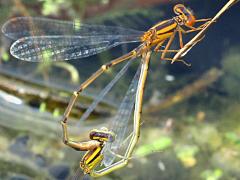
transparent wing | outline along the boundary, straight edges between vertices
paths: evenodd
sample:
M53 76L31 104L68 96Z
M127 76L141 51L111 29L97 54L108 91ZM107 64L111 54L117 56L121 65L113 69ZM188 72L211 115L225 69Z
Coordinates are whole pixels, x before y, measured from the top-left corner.
M33 17L19 17L11 19L4 24L1 31L9 38L15 41L12 45L10 51L12 55L22 60L33 61L41 61L46 58L50 60L65 60L81 58L90 56L124 43L139 42L143 32L125 28L112 26L82 24L78 21L72 22Z
M2 30L5 35L11 39L15 40L19 39L23 37L34 36L40 36L69 35L91 36L114 35L127 35L125 36L134 35L142 35L143 32L135 30L119 27L114 26L96 25L83 24L77 20L72 22L70 21L64 21L45 18L35 17L16 17L18 18L13 18L8 21L3 25Z
M81 180L79 179L84 180L91 180L88 174L84 174L83 170L79 167L78 166L77 170L74 171L72 175L69 175L71 176L66 179L71 180Z
M112 153L118 154L120 149L122 149L124 144L126 145L126 142L124 143L125 140L127 135L126 135L129 128L129 121L132 116L133 107L134 107L136 93L138 84L138 80L140 75L140 65L133 79L132 80L130 85L128 89L116 115L112 120L109 130L110 130L115 133L116 137L114 142L110 143L106 143L106 144L103 151L104 156L103 163L106 167L112 164L116 156Z
M13 43L10 49L11 54L15 57L22 60L29 61L38 61L49 60L53 61L64 60L77 59L86 57L97 54L103 51L121 44L124 43L131 43L126 39L126 36L122 37L123 36L93 36L89 37L73 36L66 37L66 36L34 36L32 37L25 37L18 40Z
M86 120L92 112L103 99L106 95L118 81L125 73L128 69L132 62L131 60L127 62L124 66L118 73L114 78L100 93L94 101L84 113L81 117L80 120L80 122ZM77 125L79 125L78 123Z

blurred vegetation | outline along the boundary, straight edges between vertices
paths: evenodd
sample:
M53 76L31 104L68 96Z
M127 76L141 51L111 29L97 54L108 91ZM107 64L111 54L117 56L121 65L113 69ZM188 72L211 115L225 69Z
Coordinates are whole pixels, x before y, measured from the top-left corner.
M172 65L166 62L160 62L160 54L153 54L149 74L144 103L146 107L154 107L159 110L151 114L143 113L143 122L141 138L134 155L128 166L100 179L172 179L235 180L240 179L239 169L240 165L240 126L238 122L240 115L239 111L240 105L240 81L239 24L235 22L239 17L239 8L237 4L211 28L203 41L189 52L185 59L192 64L191 69L180 63ZM60 131L54 127L60 127L57 122L62 114L62 109L65 105L59 105L49 103L41 99L42 95L40 92L38 100L17 106L5 102L1 98L0 120L1 124L0 139L0 170L0 178L45 179L65 179L74 171L73 167L80 163L75 159L80 159L81 154L65 147L61 142ZM59 0L15 0L11 1L1 0L0 5L0 25L13 16L42 16L65 20L73 20L77 19L82 22L110 25L118 25L144 31L159 21L173 16L172 5L184 1L105 0L71 0L67 1ZM95 56L84 60L76 60L67 62L55 63L48 61L39 64L20 62L9 55L9 42L3 37L0 48L1 68L1 74L5 69L14 72L20 72L29 79L39 78L46 83L46 89L50 88L49 84L57 84L68 88L71 93L76 87L102 64L134 48L138 44L132 44L128 46L123 45ZM199 18L212 17L225 2L192 0L183 2L191 7ZM120 100L139 64L135 62L123 78L109 95L109 104L116 105ZM96 95L123 66L119 66L109 71L86 92L87 95ZM96 124L100 126L105 123L98 120L100 114L96 113L97 123L85 125L75 129L74 136L80 140L87 140L87 133L92 127L96 128ZM177 103L170 104L167 108L160 111L161 102L169 101L168 97L173 97L184 89L189 90L187 94L181 93L183 99ZM213 69L222 73L215 80L207 84L207 80L203 75ZM57 93L60 97L69 98L70 93L61 91L54 94L50 93L49 97L54 97ZM198 81L206 83L204 88L195 88ZM80 115L79 108L73 112ZM177 42L174 42L173 49L177 46ZM56 130L59 136L54 136ZM52 109L49 114L49 105ZM38 108L33 109L38 103ZM86 101L91 101L90 97Z
M222 63L222 67L224 72L225 72L225 76L223 77L222 84L223 89L224 89L230 98L232 98L232 100L238 102L240 99L240 90L239 92L240 86L239 82L240 78L240 60L239 62L240 56L240 48L238 47L233 47L235 48L231 48L228 52L227 51L224 55Z

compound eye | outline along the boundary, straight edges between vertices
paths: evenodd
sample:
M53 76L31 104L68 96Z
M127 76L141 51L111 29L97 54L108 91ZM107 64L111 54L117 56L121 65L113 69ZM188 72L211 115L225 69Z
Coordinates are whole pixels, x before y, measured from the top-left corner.
M182 4L179 4L175 5L173 9L175 14L179 15L184 13L185 8L186 9L184 5Z

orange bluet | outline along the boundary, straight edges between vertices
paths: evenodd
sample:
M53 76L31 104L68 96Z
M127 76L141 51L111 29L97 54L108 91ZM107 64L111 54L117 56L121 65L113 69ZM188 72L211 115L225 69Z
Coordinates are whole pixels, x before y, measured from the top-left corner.
M39 18L24 17L14 18L5 23L2 29L6 36L15 41L10 48L11 54L15 57L22 60L34 62L41 62L46 58L54 61L76 59L90 56L124 43L140 42L140 45L128 53L103 65L85 81L79 87L73 94L64 114L61 122L64 136L63 140L65 144L77 150L83 151L87 151L80 164L84 172L95 177L103 176L126 165L130 159L140 134L140 124L142 105L142 101L150 57L152 51L162 53L161 60L174 60L166 56L167 53L174 53L180 51L170 49L174 39L178 35L180 48L184 48L183 38L183 34L186 34L202 30L208 23L211 19L196 19L191 11L181 4L177 4L173 9L176 16L170 19L162 21L158 23L145 32L138 31L124 28L98 25L89 25L73 22L69 22ZM122 122L118 122L110 129L93 130L90 134L90 141L84 142L76 142L69 139L67 128L68 119L72 109L80 93L96 80L96 79L110 68L125 61L134 60L141 57L141 67L140 74L137 73L132 84L130 89L126 94L126 101L122 102L126 104L127 100L131 100L135 103L129 103L127 107L130 111L134 107L133 128L124 156L118 156L116 152L116 157L123 157L117 161L107 159L114 159L109 153L114 152L122 138L118 139L120 137L118 127L126 126L131 113L126 111ZM101 164L102 161L106 166L97 170L97 166ZM111 89L112 83L109 89L105 90L101 98ZM198 22L205 22L196 27L194 25ZM183 62L188 65L184 60L176 59L175 61ZM119 112L123 109L119 108Z

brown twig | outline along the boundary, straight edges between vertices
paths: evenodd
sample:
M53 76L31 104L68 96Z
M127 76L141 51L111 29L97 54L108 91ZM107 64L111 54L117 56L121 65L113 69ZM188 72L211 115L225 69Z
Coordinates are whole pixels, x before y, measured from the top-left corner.
M26 102L33 102L37 103L44 102L49 105L48 106L48 110L52 110L57 107L61 110L66 106L68 102L68 98L66 97L62 97L58 94L61 92L65 92L66 94L70 94L70 92L66 91L65 90L52 87L48 87L43 84L31 82L28 81L23 79L11 76L12 75L5 74L1 72L0 75L0 89L8 93L16 96L22 99ZM77 103L73 112L72 115L79 118L80 112L84 112L88 106L91 102L92 101L90 97L87 97L81 96L81 103ZM107 104L103 103L102 105L105 107L96 108L93 115L109 115L109 108L111 108L110 104Z
M168 108L188 98L197 93L201 90L205 88L217 80L223 73L219 69L213 68L212 68L203 75L202 77L191 84L186 86L182 89L178 91L174 94L167 97L162 101L158 104L148 106L145 110L145 112L149 114L152 113L159 112L160 110Z

